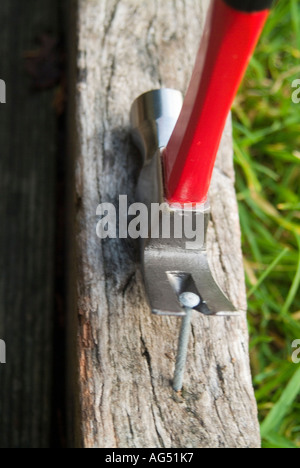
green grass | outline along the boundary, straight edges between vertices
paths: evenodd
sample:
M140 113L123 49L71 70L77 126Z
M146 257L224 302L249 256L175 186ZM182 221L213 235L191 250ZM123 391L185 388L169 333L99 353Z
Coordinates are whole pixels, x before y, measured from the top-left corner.
M300 365L292 363L292 344L295 339L300 339L300 143L300 106L293 103L291 97L294 90L291 85L295 79L300 79L300 3L296 0L280 0L271 14L234 106L234 134L235 160L237 172L237 189L243 238L244 255L249 307L249 323L251 338L251 360L264 448L300 448Z

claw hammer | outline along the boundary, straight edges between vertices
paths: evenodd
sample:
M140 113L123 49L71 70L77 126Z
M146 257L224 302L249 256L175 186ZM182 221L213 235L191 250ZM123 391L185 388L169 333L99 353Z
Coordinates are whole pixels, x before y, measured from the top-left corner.
M139 97L133 104L131 111L131 120L134 140L143 154L144 165L140 175L138 187L138 198L150 208L151 204L163 204L174 226L178 217L191 217L192 222L200 217L204 234L203 243L195 248L187 248L188 240L184 234L181 239L173 235L168 238L152 234L159 232L162 226L151 224L149 238L142 242L143 275L151 309L156 315L186 316L186 304L180 299L188 294L198 297L192 308L206 315L232 315L236 310L214 280L208 264L205 243L209 214L208 192L219 146L229 112L272 5L272 0L211 0L204 30L190 84L184 101L180 92L172 89L162 89L151 91Z

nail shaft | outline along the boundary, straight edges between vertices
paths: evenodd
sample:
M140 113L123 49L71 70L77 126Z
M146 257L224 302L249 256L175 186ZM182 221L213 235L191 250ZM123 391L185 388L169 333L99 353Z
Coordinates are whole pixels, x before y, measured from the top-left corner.
M173 389L177 392L181 391L183 386L183 382L185 369L186 365L189 341L191 328L191 322L193 311L193 309L185 308L186 316L182 320L181 330L180 333L178 347L178 352L176 362L174 378L173 385Z

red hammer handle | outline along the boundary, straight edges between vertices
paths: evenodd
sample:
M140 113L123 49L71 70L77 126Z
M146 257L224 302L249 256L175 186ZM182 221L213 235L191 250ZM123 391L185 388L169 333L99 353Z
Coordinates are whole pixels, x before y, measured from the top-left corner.
M268 0L212 0L193 74L180 116L164 153L164 163L166 190L166 196L169 203L202 203L206 201L217 153L222 135L229 112L236 94L269 13L272 1Z

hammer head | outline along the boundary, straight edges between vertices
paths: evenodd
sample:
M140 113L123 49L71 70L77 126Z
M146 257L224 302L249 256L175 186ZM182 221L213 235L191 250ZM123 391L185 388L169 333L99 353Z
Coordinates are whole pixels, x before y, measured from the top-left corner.
M173 131L182 107L183 98L179 91L168 89L161 89L146 93L138 98L134 103L131 110L131 118L133 138L140 149L144 160L144 165L140 175L137 192L138 201L147 205L149 216L149 238L141 241L141 252L143 272L146 290L151 308L154 314L163 315L184 316L186 312L179 299L182 294L188 292L195 293L200 299L200 303L194 309L205 315L234 315L235 308L226 297L217 284L213 277L207 260L206 249L206 236L210 213L208 202L204 205L176 206L169 205L165 200L162 155Z

